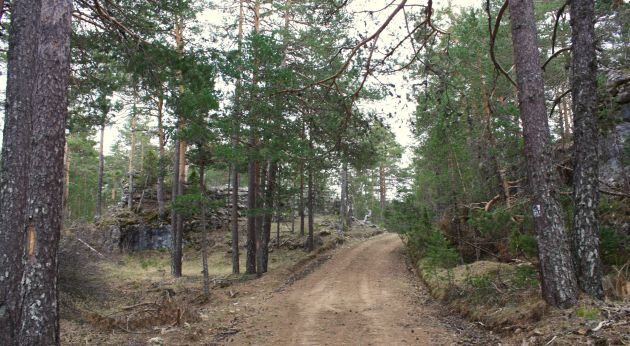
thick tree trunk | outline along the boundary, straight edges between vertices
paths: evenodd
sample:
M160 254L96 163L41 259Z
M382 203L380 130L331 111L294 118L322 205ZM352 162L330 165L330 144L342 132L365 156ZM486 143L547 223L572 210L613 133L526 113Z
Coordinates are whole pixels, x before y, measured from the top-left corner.
M136 122L136 106L134 103L134 108L133 113L131 119L131 130L130 149L128 167L128 207L131 211L133 206L134 182L134 170L135 148ZM137 96L134 90L134 94L136 98Z
M96 207L95 216L97 219L101 217L102 213L102 194L103 188L104 166L104 134L106 125L104 120L100 128L99 158L99 164L98 179L96 201Z
M308 166L308 202L307 200L308 208L308 234L307 243L306 243L308 251L314 251L314 188L313 165L312 161Z
M179 213L177 213L175 219L173 242L174 247L173 256L175 263L173 267L173 275L176 277L182 277L183 245L183 216ZM177 152L177 164L175 168L177 176L177 183L174 182L174 190L173 201L184 194L184 187L186 180L186 176L185 172L186 166L185 156L187 145L185 141L180 138L177 142L178 147ZM181 125L178 133L182 133Z
M256 199L258 186L257 186L259 169L258 168L258 162L250 158L248 165L248 193L247 197L248 207L247 225L246 260L246 274L252 274L256 273L256 250L257 236L256 229L257 209L256 211L257 203ZM255 147L256 143L254 136L250 136L250 146Z
M269 161L267 171L267 181L264 200L265 204L265 212L263 224L263 234L261 240L261 260L262 272L267 272L269 250L268 250L270 239L273 212L274 212L273 203L276 191L277 162Z
M547 120L542 73L539 63L539 58L533 0L518 0L509 2L516 71L519 102L525 145L528 178L532 200L532 211L537 240L542 278L543 297L550 304L557 307L566 308L574 305L577 301L577 284L567 236L565 230L561 207L558 203L555 178L551 158L550 133Z
M291 232L292 234L295 233L295 203L294 198L295 197L291 196L291 202L290 200L291 206Z
M232 273L236 274L240 273L239 256L239 218L238 213L239 193L238 170L238 166L235 164L233 164L232 173L231 210L231 231L232 243L231 247L232 253Z
M347 222L346 220L349 229L353 228L352 227L353 219L353 205L351 196L350 192L351 184L351 177L349 172L348 171L347 182L346 194L347 214Z
M385 167L384 163L380 163L379 168L379 181L380 203L380 207L381 211L380 215L381 221L382 223L384 221L384 217L386 202L386 193L387 195L386 186L386 178Z
M599 236L597 212L599 199L597 136L598 132L597 115L597 70L594 22L595 23L594 0L572 0L570 5L572 36L572 88L574 131L573 137L574 145L574 166L573 176L575 209L573 223L573 240L576 268L579 286L586 293L598 299L602 299L604 295L602 284L602 270L599 249Z
M258 208L260 203L259 199L260 169L260 165L256 158L250 158L248 165L248 236L246 247L247 252L246 265L246 272L249 274L255 274L257 269L256 260L257 249L260 241L259 237L262 226ZM249 142L250 150L257 151L259 143L258 132L256 128L256 114L251 114L251 125ZM258 32L260 28L260 2L255 0L253 5L254 17L254 31ZM256 84L258 76L258 62L254 60L253 84Z
M348 167L346 159L342 159L341 180L340 203L340 235L347 231L349 227L348 220L348 205L347 201L348 189L348 181L347 183L348 175Z
M300 181L299 201L299 205L300 227L300 237L304 236L305 232L305 214L304 193L304 189L305 185L304 180L304 159L300 159L299 167ZM304 122L302 123L301 138L303 140L305 140L305 127Z
M300 236L304 236L305 232L305 213L304 192L304 186L305 188L304 179L304 168L303 170L304 165L302 164L301 163L300 176L300 183L299 200L298 211L300 219Z
M164 97L160 93L158 101L158 118L157 116L158 126L157 130L158 132L158 141L159 149L158 156L159 154L158 164L157 187L158 217L163 220L166 212L164 190L164 183L165 169L164 165L165 155L165 136L163 124L163 107Z
M231 202L232 200L231 213L232 259L232 271L234 275L240 273L239 254L239 224L238 222L239 182L238 166L235 159L231 167L232 175L232 183ZM235 153L239 146L240 129L240 119L242 115L241 95L242 91L242 79L240 75L238 76L235 94L235 101L236 111L234 115L233 126L232 148ZM244 18L244 13L243 0L239 0L239 13L238 36L238 50L240 56L242 49L243 30ZM239 65L239 72L242 73L242 69Z
M63 213L65 124L68 104L67 91L70 69L71 2L67 0L17 1L12 5L7 74L7 96L0 177L0 345L59 345L59 317L57 283L57 252Z
M209 245L208 240L208 232L206 219L205 186L205 167L202 163L199 168L199 180L200 200L199 204L200 220L202 232L202 261L203 283L203 287L204 293L207 297L210 293L210 283L208 265L208 249Z
M182 274L182 250L178 243L178 220L180 217L173 205L177 198L179 190L179 181L180 177L179 172L179 160L180 142L178 138L175 143L174 164L171 200L172 205L171 212L171 230L172 234L171 255L171 272L174 277L180 277Z
M256 232L257 236L256 253L257 274L260 276L264 273L264 254L268 249L268 244L266 240L266 231L265 227L266 215L267 215L265 210L267 205L266 198L266 189L268 166L268 162L260 169L257 194L257 203L256 208L257 212L256 223Z

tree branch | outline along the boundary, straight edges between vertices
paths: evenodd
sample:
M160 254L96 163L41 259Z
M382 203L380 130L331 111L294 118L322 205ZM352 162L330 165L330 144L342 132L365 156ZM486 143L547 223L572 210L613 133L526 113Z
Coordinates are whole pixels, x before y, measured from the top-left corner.
M553 31L552 36L552 40L551 44L552 54L554 53L555 49L555 43L559 19L567 5L569 4L570 0L567 0L558 10L556 13L555 18Z
M572 49L572 46L570 46L559 50L550 56L545 62L542 67L542 70L545 70L546 67L549 62L553 59L559 55L564 52L569 51Z
M497 15L494 26L494 29L492 29L492 18L490 10L490 0L487 0L486 5L486 10L488 17L488 28L490 35L490 56L493 63L496 69L504 75L510 82L514 86L516 86L516 83L498 62L496 59L494 48L495 46L495 39L499 29L501 20L504 13L507 8L508 4L508 0L505 0Z

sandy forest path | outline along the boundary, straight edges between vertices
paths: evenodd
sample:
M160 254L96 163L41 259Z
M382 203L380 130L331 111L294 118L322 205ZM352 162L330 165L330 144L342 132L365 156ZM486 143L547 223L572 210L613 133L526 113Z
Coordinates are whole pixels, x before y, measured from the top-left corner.
M280 292L271 294L263 303L258 316L253 316L235 338L231 340L231 344L282 345L400 345L409 344L416 345L475 344L492 342L472 325L457 319L446 317L439 304L432 301L413 273L408 270L402 241L396 234L383 234L348 248L338 250L334 256L311 274Z

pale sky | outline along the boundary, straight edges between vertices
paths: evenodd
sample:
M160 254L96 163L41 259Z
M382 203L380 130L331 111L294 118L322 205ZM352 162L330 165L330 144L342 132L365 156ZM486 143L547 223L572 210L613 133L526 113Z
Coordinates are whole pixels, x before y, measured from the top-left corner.
M365 103L359 104L360 109L372 110L380 114L393 113L393 118L385 120L395 134L398 142L406 147L413 145L414 141L409 123L416 106L416 102L410 98L410 87L414 81L404 78L408 71L402 71L392 75L378 76L379 80L386 84L393 84L397 86L393 96L388 97L379 102L369 104ZM369 19L367 14L357 15L355 19L357 33L371 34L385 19L399 1L394 0L391 9L383 11ZM396 36L395 31L399 26L404 25L403 13L398 13L386 31L381 34L378 47L386 47L394 42ZM349 2L349 10L354 11L365 11L381 9L391 2L391 0L354 0ZM112 145L118 137L119 129L126 120L126 114L119 114L115 119L113 126L108 127L105 136L105 149L108 154ZM225 15L218 11L210 11L201 16L201 21L213 25L220 25L226 21ZM458 8L482 5L480 1L462 0L451 0L453 7ZM6 66L4 66L0 80L0 93L4 99L6 80ZM437 9L447 5L449 0L436 0L433 6ZM407 1L409 5L417 4L422 5L426 4L426 0ZM403 163L409 163L411 156L408 150L403 157ZM399 51L411 52L411 48L402 46ZM0 129L0 147L2 134ZM2 121L0 128L4 128ZM400 95L399 99L396 94Z

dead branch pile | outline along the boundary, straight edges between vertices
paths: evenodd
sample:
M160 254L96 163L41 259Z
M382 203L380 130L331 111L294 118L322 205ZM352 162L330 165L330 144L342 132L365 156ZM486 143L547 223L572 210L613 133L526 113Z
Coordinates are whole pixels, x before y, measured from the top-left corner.
M165 291L161 298L154 302L144 302L124 307L115 312L109 314L103 315L93 312L89 314L88 321L96 327L109 331L112 330L121 330L130 333L136 333L162 326L180 326L189 323L195 322L199 320L199 315L195 308L173 298L169 292Z

